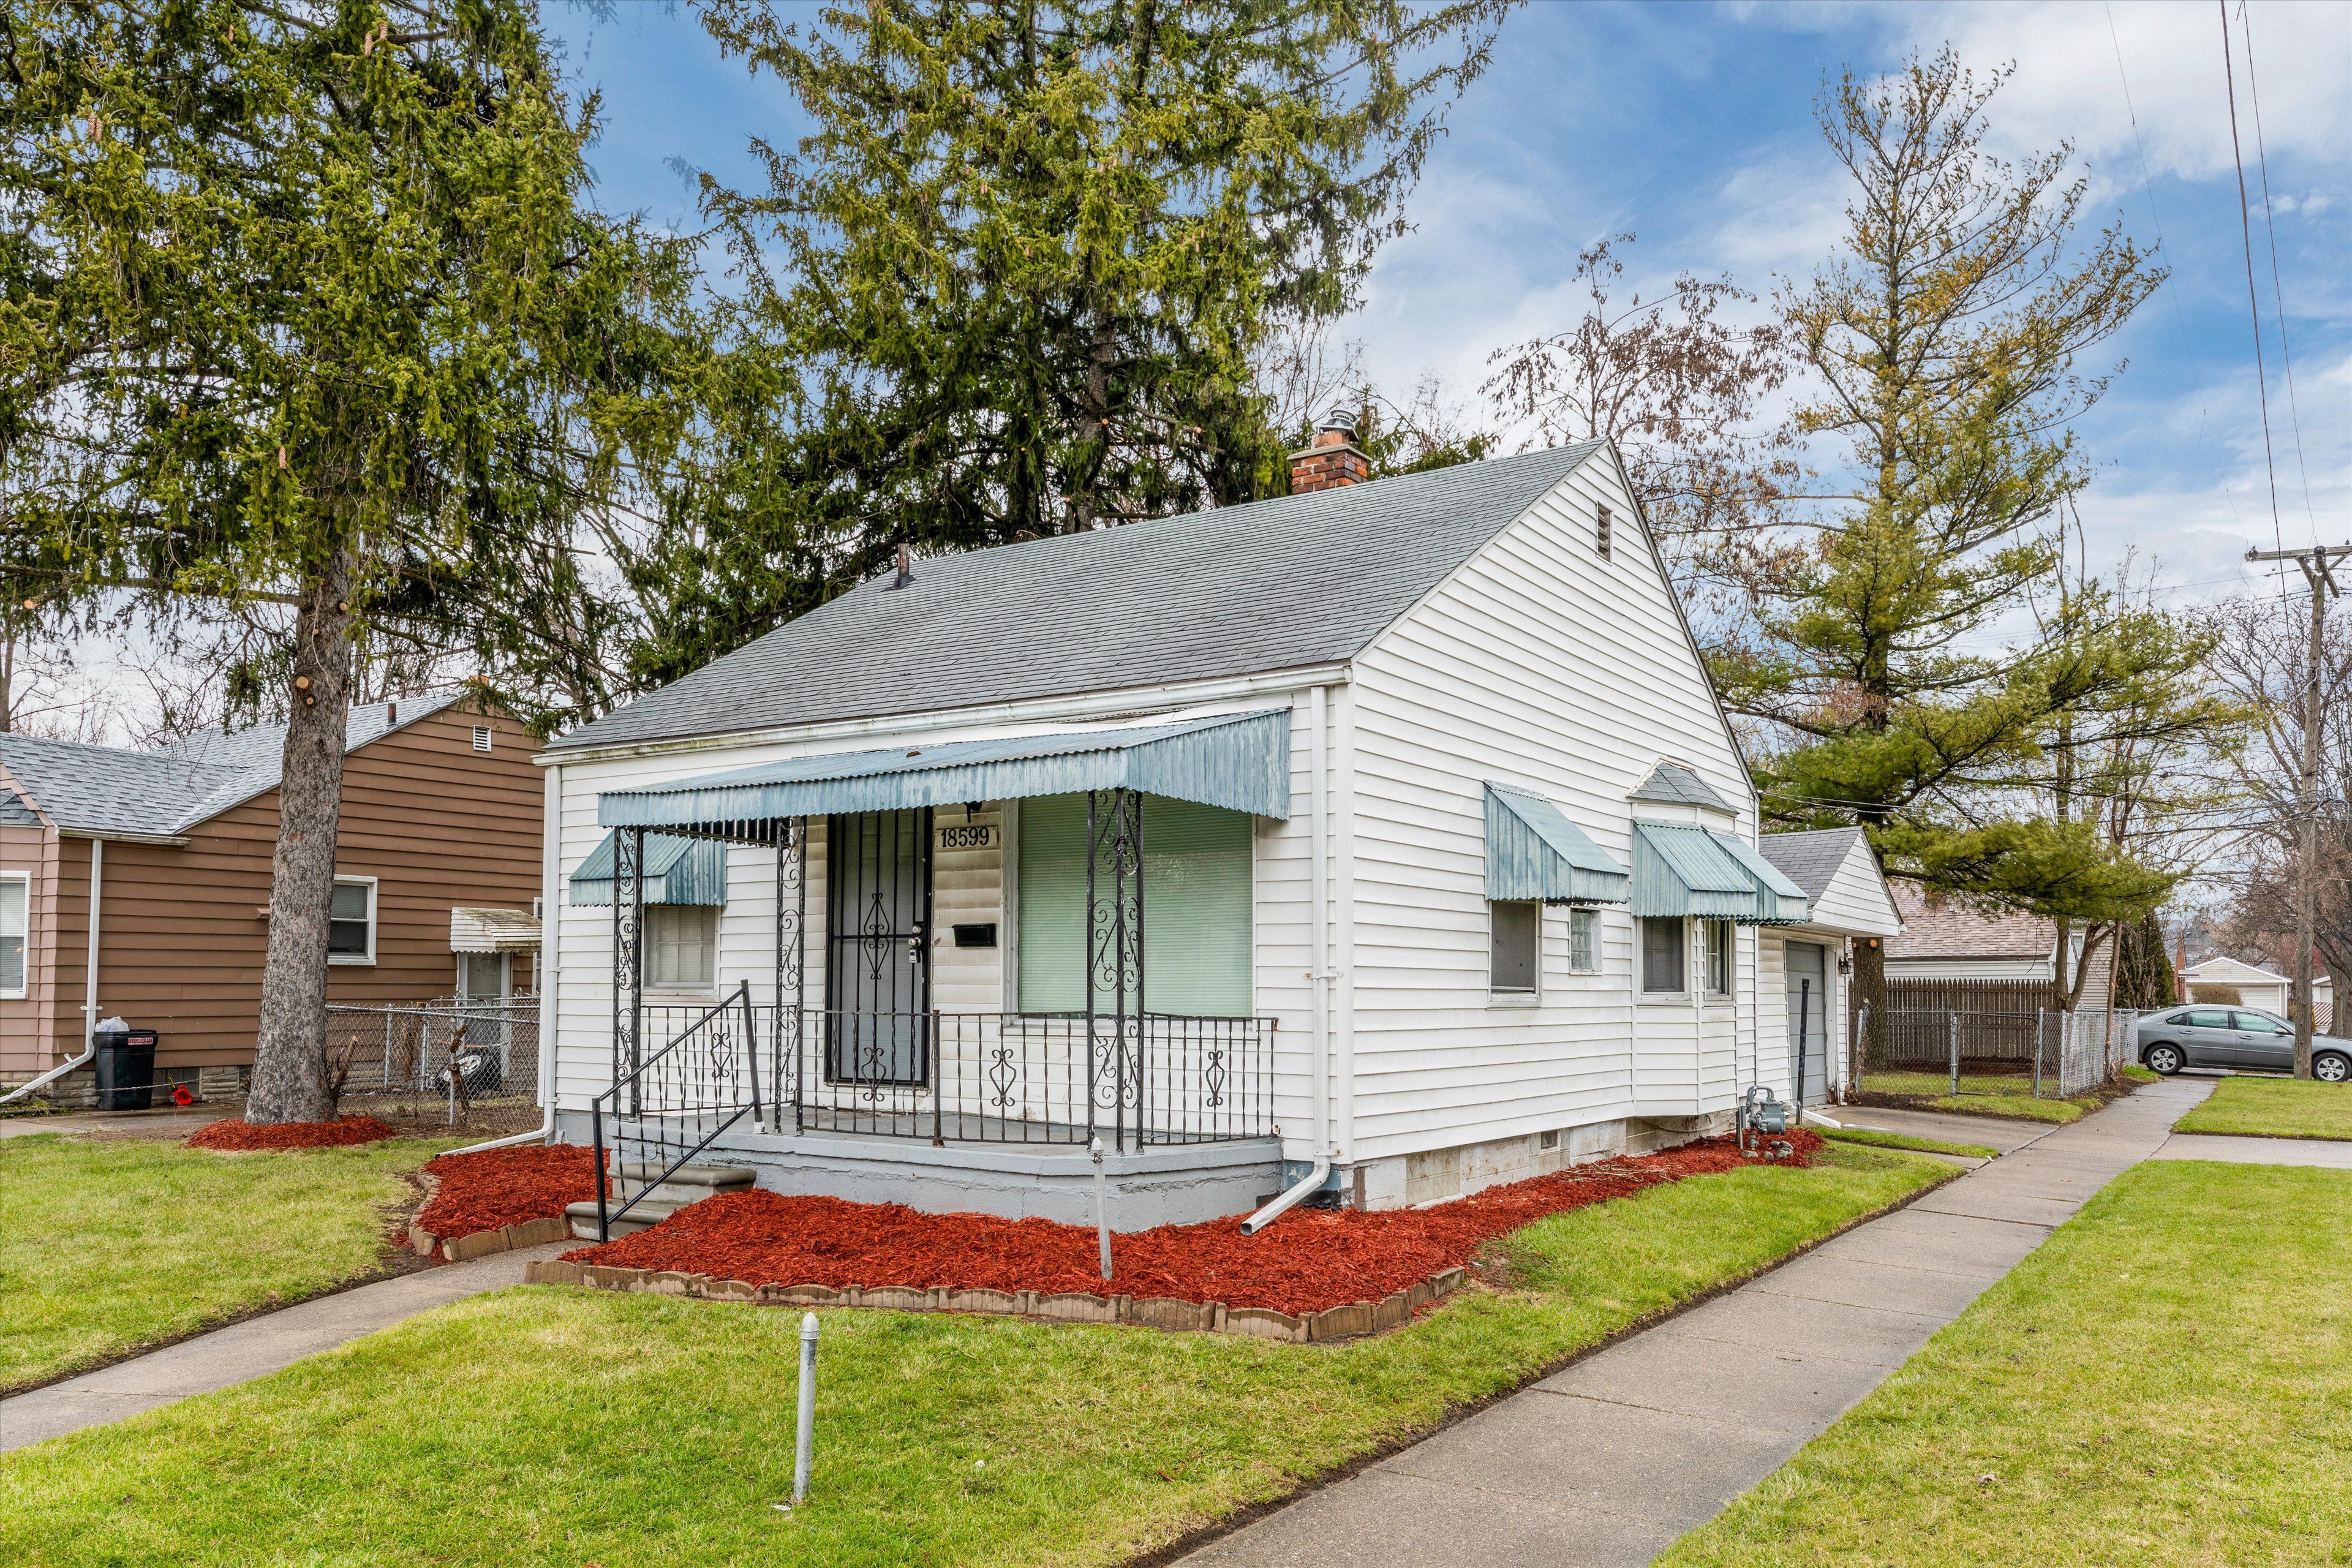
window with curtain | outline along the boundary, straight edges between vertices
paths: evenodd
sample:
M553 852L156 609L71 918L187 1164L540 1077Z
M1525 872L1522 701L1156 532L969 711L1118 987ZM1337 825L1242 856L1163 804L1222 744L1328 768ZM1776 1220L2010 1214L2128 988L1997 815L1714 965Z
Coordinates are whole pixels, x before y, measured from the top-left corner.
M1249 815L1151 795L1142 805L1145 1010L1199 1016L1247 1016L1252 1004L1252 819ZM1017 815L1018 1006L1022 1012L1075 1012L1084 1010L1087 874L1087 796L1075 794L1023 800Z
M1685 922L1680 917L1643 917L1640 920L1641 936L1642 989L1645 994L1677 994L1687 990L1685 951Z
M0 878L0 995L23 996L26 990L26 947L28 936L29 879L20 876Z

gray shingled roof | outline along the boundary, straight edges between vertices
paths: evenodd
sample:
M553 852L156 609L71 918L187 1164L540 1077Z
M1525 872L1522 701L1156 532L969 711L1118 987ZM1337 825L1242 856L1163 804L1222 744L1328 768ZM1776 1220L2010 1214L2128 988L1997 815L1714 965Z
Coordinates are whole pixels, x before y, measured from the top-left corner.
M1803 889L1809 900L1817 903L1857 840L1864 837L1861 828L1849 826L1822 830L1762 835L1758 846L1767 860Z
M1632 801L1696 805L1729 813L1737 809L1688 767L1675 763L1663 761L1628 797Z
M0 826L40 826L39 817L27 807L21 796L12 791L0 790Z
M168 751L102 746L11 734L0 735L0 766L59 828L97 835L178 836L191 826L274 787L278 782L285 728L268 724L233 732L203 731ZM347 749L355 750L390 731L386 706L379 703L352 710L347 724ZM455 693L404 700L401 726L420 720L458 700Z
M1297 668L1348 659L1605 443L1594 441L1348 487L918 562L904 589L886 574L669 685L554 741L550 750L626 744Z

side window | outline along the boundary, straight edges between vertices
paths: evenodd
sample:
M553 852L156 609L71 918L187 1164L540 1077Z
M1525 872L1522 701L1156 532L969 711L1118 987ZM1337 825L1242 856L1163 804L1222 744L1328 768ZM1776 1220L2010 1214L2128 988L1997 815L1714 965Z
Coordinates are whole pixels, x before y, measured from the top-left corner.
M1727 921L1710 921L1706 923L1707 938L1707 990L1712 996L1729 997L1732 988L1733 955L1732 923Z
M2225 1011L2196 1010L2186 1015L2181 1021L2189 1027L2220 1029L2226 1030L2231 1028L2231 1015Z
M650 905L645 909L646 931L643 945L646 984L656 987L705 991L716 984L717 908L709 906Z
M1490 901L1490 991L1496 994L1530 996L1536 994L1541 924L1541 905L1532 902Z
M2241 1012L2234 1015L2236 1020L2235 1026L2238 1031L2262 1034L2284 1034L2292 1032L2291 1027L2262 1014Z
M21 875L0 877L0 996L21 997L26 994L26 945L28 934L29 878Z
M1570 968L1573 973L1591 973L1599 972L1598 911L1588 909L1572 909L1570 912Z
M376 885L373 880L338 879L333 886L331 900L328 945L331 963L368 963L374 962Z
M1645 994L1678 994L1688 990L1685 948L1685 922L1680 917L1644 917L1640 920L1642 989Z

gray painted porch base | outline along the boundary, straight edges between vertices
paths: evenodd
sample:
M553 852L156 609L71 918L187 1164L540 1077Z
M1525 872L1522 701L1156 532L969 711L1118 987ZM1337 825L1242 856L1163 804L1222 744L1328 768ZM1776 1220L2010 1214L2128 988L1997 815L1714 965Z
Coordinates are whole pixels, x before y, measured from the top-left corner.
M697 1163L740 1165L756 1171L758 1187L782 1194L824 1195L866 1203L894 1203L929 1213L972 1212L1089 1226L1094 1223L1093 1161L1084 1148L1066 1145L947 1144L833 1133L767 1133L743 1126L729 1131L696 1157ZM1112 1229L1124 1232L1246 1214L1276 1193L1280 1163L1280 1140L1271 1138L1159 1148L1104 1156ZM566 1110L558 1115L558 1137L583 1145L592 1141L587 1113Z

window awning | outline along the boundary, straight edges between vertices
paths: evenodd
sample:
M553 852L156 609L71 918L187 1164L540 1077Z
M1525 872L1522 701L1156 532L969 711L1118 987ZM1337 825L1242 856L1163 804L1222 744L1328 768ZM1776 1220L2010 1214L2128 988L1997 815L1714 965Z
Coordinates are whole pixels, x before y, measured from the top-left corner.
M1278 709L1138 728L928 744L804 757L601 795L598 819L603 826L664 827L730 837L757 837L747 826L804 816L913 808L1121 788L1281 819L1289 816L1288 709Z
M1528 792L1489 783L1486 787L1486 876L1487 899L1496 900L1538 900L1552 903L1587 904L1624 902L1628 895L1629 873L1577 827L1556 803Z
M1801 889L1738 837L1690 825L1635 822L1631 912L1638 917L1693 916L1750 924L1801 923L1810 914L1810 902Z
M724 906L727 901L725 843L649 832L646 837L643 902L649 905ZM614 901L615 833L608 833L569 878L568 902L573 906L610 906Z

